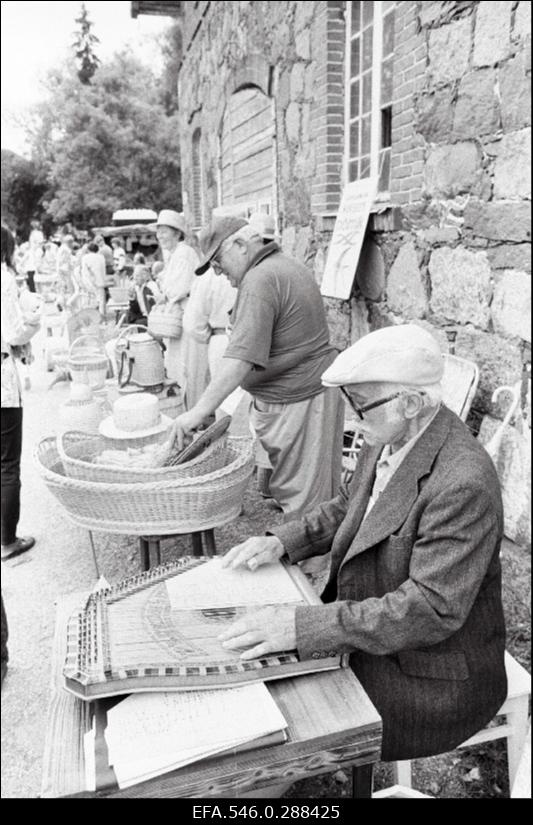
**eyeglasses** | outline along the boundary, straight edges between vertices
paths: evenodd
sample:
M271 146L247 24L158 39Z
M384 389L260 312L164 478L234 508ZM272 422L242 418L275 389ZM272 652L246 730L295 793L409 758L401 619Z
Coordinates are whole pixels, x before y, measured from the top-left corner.
M211 259L210 264L214 271L219 274L224 271L220 261L220 256L226 253L230 249L234 242L234 240L231 240L228 245L224 248L225 243L222 244L219 249L217 254Z
M365 405L360 407L356 406L347 390L342 385L339 388L360 420L364 420L364 413L383 405L400 396L404 393L401 391L393 394L382 399Z

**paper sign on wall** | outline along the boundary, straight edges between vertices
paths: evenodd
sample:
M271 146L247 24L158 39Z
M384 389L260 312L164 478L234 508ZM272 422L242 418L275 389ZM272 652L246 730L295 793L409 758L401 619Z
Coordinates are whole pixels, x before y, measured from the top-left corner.
M377 193L377 176L348 183L344 189L328 253L321 289L321 295L345 300L349 299L364 238L370 210Z

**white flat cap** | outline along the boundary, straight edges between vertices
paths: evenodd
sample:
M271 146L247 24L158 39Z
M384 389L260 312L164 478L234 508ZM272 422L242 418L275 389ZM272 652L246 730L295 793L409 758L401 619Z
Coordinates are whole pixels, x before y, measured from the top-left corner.
M416 386L436 383L442 379L444 363L438 342L429 332L414 324L406 324L383 328L370 333L340 354L320 378L324 386L337 386L369 382L391 382Z
M187 230L184 215L172 210L165 209L160 211L157 220L157 226L164 225L178 230L186 234Z

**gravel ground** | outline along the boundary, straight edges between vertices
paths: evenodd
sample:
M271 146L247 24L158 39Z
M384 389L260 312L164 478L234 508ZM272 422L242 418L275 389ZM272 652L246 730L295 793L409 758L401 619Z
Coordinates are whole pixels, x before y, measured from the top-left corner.
M32 386L25 399L22 483L22 513L19 534L36 536L35 550L2 565L2 589L10 628L8 673L2 689L2 798L35 798L39 796L50 680L50 657L54 624L54 601L57 596L94 587L96 575L87 531L71 524L61 507L48 492L33 465L32 452L34 446L42 437L54 433L59 407L68 397L68 383L61 382L48 389L54 375L45 371L40 352L42 336L35 341L36 362L31 366ZM443 798L501 798L509 795L505 745L500 741L414 762L414 786L424 792ZM508 650L529 669L530 616L529 607L530 553L506 542L503 555L505 604L509 633ZM280 520L279 512L260 496L253 481L245 497L241 516L232 524L216 530L217 552L223 552L248 536L263 532L264 528ZM139 571L138 539L98 533L95 537L99 573L112 583ZM285 796L294 798L311 797L320 798L346 796L351 792L349 774L339 770L333 774L296 783ZM191 551L188 539L181 537L162 541L162 562ZM392 784L390 765L378 764L375 773L375 790ZM243 427L243 411L236 427Z

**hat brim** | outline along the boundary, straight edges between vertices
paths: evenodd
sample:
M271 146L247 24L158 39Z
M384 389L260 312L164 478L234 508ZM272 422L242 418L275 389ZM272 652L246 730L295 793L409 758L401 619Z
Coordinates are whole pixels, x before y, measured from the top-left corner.
M131 440L156 435L166 431L172 423L172 418L161 414L161 423L156 426L142 430L127 431L119 429L115 426L112 415L105 419L99 424L99 433L105 437L116 439Z
M211 258L208 259L201 263L199 267L195 269L195 274L198 276L204 274L209 268L211 264ZM214 252L213 255L215 254Z

